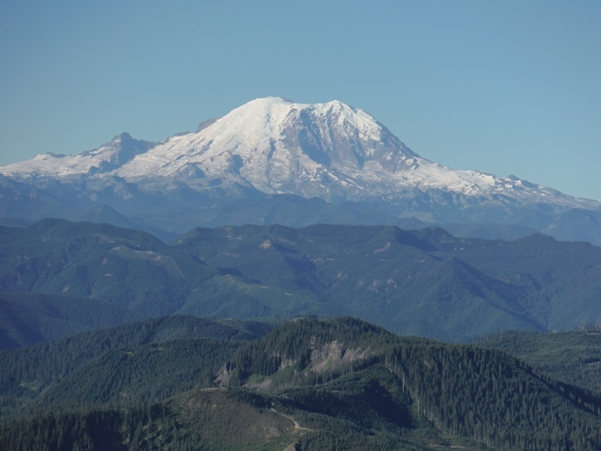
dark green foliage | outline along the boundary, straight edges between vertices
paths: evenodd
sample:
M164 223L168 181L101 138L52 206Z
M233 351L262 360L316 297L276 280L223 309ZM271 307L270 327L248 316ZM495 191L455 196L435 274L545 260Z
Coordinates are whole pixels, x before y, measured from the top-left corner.
M383 329L365 322L349 317L343 317L330 322L306 319L301 319L289 322L259 340L252 342L238 350L232 359L243 380L253 374L268 376L278 371L286 361L295 361L299 371L303 370L310 361L313 349L318 349L335 341L344 343L345 347L362 346L375 346L380 347L389 340L398 338ZM345 365L350 367L353 362L349 360Z
M9 451L29 449L57 450L85 449L98 450L203 449L210 450L259 449L416 450L455 447L465 449L596 450L601 448L601 398L592 392L539 375L525 363L501 351L468 345L444 344L425 339L394 336L381 328L350 318L323 320L309 318L293 320L250 344L202 339L182 339L142 345L130 350L109 351L73 373L69 383L51 388L38 409L30 414L0 424L0 449ZM72 401L77 398L89 404L73 407ZM229 389L209 385L226 383L229 375ZM177 396L160 402L153 401L172 394ZM190 387L207 387L182 393Z
M151 399L163 398L174 393L174 385L181 391L180 385L185 383L188 388L194 387L193 381L202 380L210 385L213 376L204 373L213 373L238 346L227 342L259 338L272 328L269 323L229 320L214 320L182 316L174 316L154 319L80 334L68 338L24 348L0 352L0 416L20 410L44 396L63 402L106 402L120 399L120 391L113 390L112 385L129 388L129 394L122 399L146 398ZM176 375L178 370L184 375L167 383L161 379ZM202 337L221 340L221 342L185 340ZM152 352L162 347L168 347L168 352ZM119 379L115 376L119 371L123 374ZM119 367L123 363L128 363L129 367ZM165 343L160 346L152 347L157 343ZM145 383L136 386L136 381Z
M185 450L191 449L177 440L177 426L171 418L172 413L167 406L159 404L141 404L127 409L105 409L81 408L66 410L59 408L5 424L0 432L0 448L8 450L54 451L69 450L110 451L134 451L158 449Z
M123 229L104 224L72 223L61 220L44 219L26 228L2 228L0 235L0 290L7 292L38 292L95 298L116 304L145 316L173 313L184 301L191 288L220 273L216 268L210 268L186 254L174 250L149 234L129 229Z
M472 223L450 224L444 224L439 225L455 237L468 238L477 238L494 240L496 239L513 240L536 234L537 230L522 225L514 224L494 224ZM563 239L555 234L554 235L557 239Z
M502 334L472 346L443 344L426 339L399 337L376 326L348 317L331 320L304 318L291 321L271 333L269 323L169 317L85 333L52 342L0 353L0 405L4 421L0 427L0 449L286 449L427 449L435 445L482 449L585 450L601 449L601 401L596 391L599 338L598 330L559 334ZM582 243L562 243L540 235L511 242L457 239L438 228L409 233L393 227L314 226L303 229L251 226L196 230L169 246L144 233L101 225L43 221L26 228L0 230L0 285L13 293L4 299L4 342L20 344L15 334L43 340L84 327L98 327L126 316L177 312L216 313L237 317L348 313L368 318L393 330L460 339L510 326L539 330L601 317L600 294L601 249ZM525 362L500 351L482 346L498 347L529 361ZM65 299L63 292L83 296Z
M280 401L283 409L293 409L316 413L349 421L359 427L367 429L381 429L395 432L397 428L412 429L416 427L412 414L409 409L411 402L410 396L403 391L396 377L382 365L376 364L363 369L346 374L324 385L285 389L282 393L284 401Z
M0 289L12 293L39 293L65 295L86 297L114 305L116 312L122 311L128 319L179 313L207 316L214 315L242 318L253 317L293 316L311 309L307 304L319 302L275 287L266 287L238 276L231 269L209 266L197 258L166 245L144 232L119 228L105 224L73 223L61 220L45 219L25 228L0 228ZM35 335L24 325L22 330L0 330L0 336L5 335L6 346L15 346L21 343L10 336ZM26 323L36 323L38 313L21 309L20 313ZM28 343L42 340L43 335L34 337ZM13 328L17 321L10 321ZM73 332L80 330L72 327Z
M323 300L317 311L313 303L308 313L357 316L381 325L397 333L422 335L456 341L508 328L538 330L573 327L583 321L601 318L601 308L597 301L601 288L601 249L586 243L562 243L540 234L513 241L454 238L442 229L424 229L418 232L410 232L391 227L377 227L315 225L300 230L279 226L249 226L194 230L172 243L176 247L191 253L209 264L225 268L249 280ZM578 307L574 308L574 299L578 299Z
M405 429L394 424L381 423L378 415L370 419L371 426L364 427L351 420L314 412L310 407L308 411L297 402L268 395L239 390L191 391L162 403L131 406L127 409L105 409L83 408L67 411L61 409L6 423L0 434L0 448L8 450L70 450L82 445L91 450L149 450L154 449L177 450L281 450L285 449L316 450L330 449L347 450L373 449L378 450L420 450L431 449L425 443L448 445L459 442L464 449L481 449L478 444L468 440L447 438L430 427ZM330 395L345 397L339 388ZM352 394L347 401L352 404Z
M366 349L373 349L376 355L366 355L364 361L349 367L341 360L333 370L325 370L326 377L342 382L353 370L359 373L364 365L373 365L374 359L395 375L405 395L410 396L417 411L430 419L438 429L454 435L462 435L491 445L516 449L594 449L601 444L597 431L601 402L597 397L580 389L537 377L527 366L503 354L465 346L452 346L411 339L400 339L372 328L353 327L346 319L327 323L302 320L284 327L281 334L277 331L239 351L234 359L240 367L243 377L251 373L269 375L285 371L282 367L283 362L295 361L297 377L289 379L293 385L305 384L312 385L315 381L307 383L302 364L307 347L311 347L313 356L317 348L335 340L344 344L347 353L360 344ZM302 409L339 418L353 418L354 408L337 396L333 397L319 389L305 388L285 391L285 399L293 399ZM370 380L362 389L377 399L377 388L383 386ZM354 425L361 425L364 418L358 413L354 418ZM370 412L369 406L360 404L356 411ZM388 404L384 398L376 404L379 408ZM392 418L403 418L398 410ZM340 373L347 375L339 379Z
M135 314L117 305L93 299L35 293L23 293L11 294L5 293L0 295L0 350L54 340L80 332L104 327L108 327L136 320Z
M294 365L294 373L288 380L294 386L310 386L330 380L343 381L348 375L380 364L395 376L405 395L409 396L418 412L426 417L441 431L470 438L488 445L517 449L596 449L601 446L600 426L601 398L591 392L538 375L526 364L499 351L481 349L470 346L446 345L428 341L396 337L379 330L354 325L353 320L341 319L330 322L304 320L289 324L258 341L241 348L233 359L243 377L253 374L274 375L285 372L287 366ZM299 393L313 405L328 406L330 415L338 417L352 416L353 408L325 396L320 390L302 388L290 393ZM371 378L364 390L377 398L377 386ZM361 355L361 350L370 350L351 364L344 356L350 353ZM312 368L301 364L307 352L311 354ZM362 405L357 411L370 412L370 406ZM321 359L329 365L316 365L316 359ZM383 398L377 404L385 407L388 401ZM359 414L353 421L361 425ZM293 395L286 393L286 398L295 399ZM402 418L400 412L391 417ZM314 374L319 367L321 374Z
M601 392L601 332L598 327L588 326L575 331L548 333L541 333L510 331L505 331L479 339L475 342L479 346L500 349L525 361L533 367L539 373L544 374L551 378L570 384L579 386L592 391Z
M128 450L122 443L122 436L118 431L122 428L123 417L118 412L110 411L83 411L81 412L58 412L19 421L8 424L0 434L0 446L4 449L24 451L99 450ZM135 420L144 420L143 416Z
M464 346L429 345L416 347L408 346L400 348L386 357L387 365L404 383L407 390L418 404L417 409L430 419L438 429L450 433L469 437L487 444L512 449L554 449L558 450L575 449L597 449L601 446L600 423L598 416L601 412L601 398L574 387L555 383L538 377L524 364L498 351L490 351Z
M46 219L25 228L0 228L0 290L13 293L40 293L86 297L114 305L138 318L174 314L244 318L270 317L289 318L301 315L355 316L376 323L396 333L426 336L449 341L463 341L507 328L545 331L551 329L572 328L584 321L601 320L601 306L597 301L601 292L601 249L586 243L564 243L538 234L514 241L454 238L442 229L424 229L418 232L409 232L390 226L350 226L318 225L297 229L280 226L249 226L196 229L168 245L145 233L102 224L78 223ZM31 311L23 311L19 314L26 319L22 335L28 335L27 323L35 322ZM1 329L6 346L14 346L20 342ZM49 328L60 330L56 324Z
M82 403L97 404L141 401L163 399L196 386L209 387L213 386L213 376L223 364L239 347L239 343L207 339L186 339L154 343L138 347L134 350L116 350L107 352L83 366L43 394L42 399L50 403Z

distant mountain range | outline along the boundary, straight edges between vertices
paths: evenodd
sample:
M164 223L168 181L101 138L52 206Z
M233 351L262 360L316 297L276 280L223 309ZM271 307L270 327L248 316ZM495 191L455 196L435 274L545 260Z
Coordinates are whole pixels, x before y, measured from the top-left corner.
M601 205L598 201L575 198L552 189L510 176L500 177L471 170L453 170L423 158L408 148L384 126L367 113L337 101L321 104L299 104L280 98L272 97L252 101L219 118L202 123L195 132L180 134L158 143L136 140L125 132L97 149L72 156L43 153L30 160L0 167L0 221L7 223L51 216L74 220L92 220L145 230L167 240L198 226L238 225L245 223L303 226L316 223L386 224L415 229L434 224L444 225L458 235L512 238L539 231L564 239L601 243Z
M315 225L300 229L278 226L230 226L213 229L197 228L168 245L146 233L105 224L77 223L47 218L27 227L0 227L0 346L7 348L44 341L82 331L155 316L175 314L244 318L289 318L301 315L354 316L377 324L397 333L430 337L450 341L465 341L502 329L545 330L566 329L601 321L601 248L582 242L561 242L539 234L512 241L455 238L442 229L430 227L414 233L390 226Z

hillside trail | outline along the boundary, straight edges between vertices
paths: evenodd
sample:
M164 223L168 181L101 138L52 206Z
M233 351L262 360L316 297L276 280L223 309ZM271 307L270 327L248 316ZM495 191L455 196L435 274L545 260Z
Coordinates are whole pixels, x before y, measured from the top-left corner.
M274 409L276 408L270 408L270 410L278 415L279 415L288 419L293 422L295 430L317 432L317 430L308 428L305 428L299 425L299 423L292 417L288 415L279 412Z

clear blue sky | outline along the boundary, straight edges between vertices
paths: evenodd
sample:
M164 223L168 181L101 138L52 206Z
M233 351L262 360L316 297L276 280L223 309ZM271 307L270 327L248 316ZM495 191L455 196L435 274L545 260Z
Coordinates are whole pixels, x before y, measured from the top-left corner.
M510 174L578 196L601 199L601 1L506 0L448 1L223 1L55 1L7 0L0 2L0 165L30 158L39 152L76 153L98 147L125 130L136 138L157 141L182 131L193 130L202 120L222 115L253 98L276 95L304 103L319 103L337 99L371 113L419 155L457 169L476 169L502 176Z

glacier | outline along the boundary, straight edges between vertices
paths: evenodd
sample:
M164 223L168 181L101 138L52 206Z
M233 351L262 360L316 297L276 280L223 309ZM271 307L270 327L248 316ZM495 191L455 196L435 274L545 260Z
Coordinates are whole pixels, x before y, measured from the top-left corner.
M203 122L194 132L178 134L156 143L135 139L125 132L96 149L76 155L41 154L32 159L0 167L8 191L10 183L19 183L19 196L28 196L23 184L31 187L30 192L39 197L41 192L72 208L91 210L99 205L108 205L119 213L167 227L164 209L170 210L171 218L199 210L185 225L202 224L208 210L225 201L235 199L273 199L268 196L297 196L303 199L319 199L333 205L356 204L390 218L415 218L426 223L488 223L519 224L543 231L547 224L573 209L601 212L601 204L594 200L573 197L557 190L511 176L502 177L473 170L456 170L431 161L418 155L367 112L336 101L314 104L296 103L280 97L267 97L250 101L222 117ZM246 217L237 221L264 223L271 220L268 216L254 217L249 207ZM16 210L14 205L0 206L0 212ZM211 213L213 220L220 224L219 213ZM332 223L337 217L318 217ZM3 199L14 197L14 188Z

